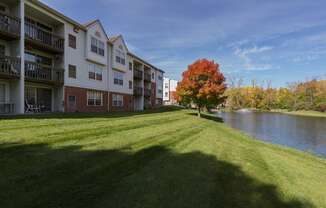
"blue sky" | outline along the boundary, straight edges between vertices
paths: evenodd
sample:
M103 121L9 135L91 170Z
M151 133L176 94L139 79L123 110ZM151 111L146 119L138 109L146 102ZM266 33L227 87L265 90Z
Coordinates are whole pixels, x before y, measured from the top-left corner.
M167 76L179 80L183 71L196 59L203 58L214 60L220 64L221 71L228 77L240 77L248 81L255 78L259 83L269 79L274 87L283 86L288 82L303 80L310 78L326 78L326 1L322 0L217 0L94 0L90 1L72 0L42 0L47 4L62 12L68 16L82 23L95 19L100 19L109 35L122 34L126 41L131 51L137 54L165 71Z

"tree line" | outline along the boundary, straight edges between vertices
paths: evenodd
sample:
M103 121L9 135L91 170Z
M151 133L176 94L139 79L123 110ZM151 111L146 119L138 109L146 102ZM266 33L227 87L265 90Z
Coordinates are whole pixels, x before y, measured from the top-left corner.
M243 80L241 79L230 79L229 88L225 92L226 101L225 102L225 107L231 110L236 110L244 108L252 108L261 110L284 109L293 111L298 110L313 110L325 112L326 110L326 80L320 80L314 79L303 82L298 82L290 83L287 87L275 88L271 88L271 81L267 82L267 86L259 86L255 80L252 81L251 86L242 86Z

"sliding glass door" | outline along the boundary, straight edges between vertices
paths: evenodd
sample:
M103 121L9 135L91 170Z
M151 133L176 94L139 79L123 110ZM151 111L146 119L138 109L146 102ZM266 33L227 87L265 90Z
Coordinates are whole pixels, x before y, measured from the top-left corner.
M36 108L39 109L40 112L51 112L52 108L52 91L51 89L43 88L39 88L26 86L25 89L25 105L31 105Z

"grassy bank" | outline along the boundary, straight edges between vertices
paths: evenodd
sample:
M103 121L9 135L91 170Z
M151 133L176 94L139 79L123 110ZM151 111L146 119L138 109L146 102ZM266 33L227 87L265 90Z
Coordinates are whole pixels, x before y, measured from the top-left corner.
M157 112L153 111L145 114L116 114L110 115L90 114L41 116L34 118L21 117L14 119L0 120L0 207L56 207L79 207L131 207L136 208L157 207L185 207L189 208L202 207L249 208L253 207L276 208L326 207L326 160L298 151L256 141L237 131L229 128L213 117L197 118L193 111L173 109L173 111Z
M305 116L316 117L325 117L326 119L326 113L315 111L290 111L286 112L281 112L283 113L291 115Z
M326 117L326 112L312 111L307 111L303 110L297 111L292 111L281 109L263 110L251 108L246 108L254 112L267 112L282 113L290 115L304 116L317 117ZM233 110L227 109L223 109L223 112L234 112Z

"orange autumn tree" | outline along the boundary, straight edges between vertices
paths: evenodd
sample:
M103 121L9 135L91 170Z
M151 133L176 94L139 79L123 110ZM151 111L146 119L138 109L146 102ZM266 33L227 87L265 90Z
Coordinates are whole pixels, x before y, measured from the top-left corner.
M206 59L201 59L190 65L189 65L187 70L182 74L183 79L178 84L176 91L177 96L176 97L178 102L184 104L196 104L198 111L198 115L200 118L202 108L206 107L208 109L213 106L216 106L221 103L224 99L223 94L226 89L225 79L224 75L220 72L218 64L213 61L210 61Z

